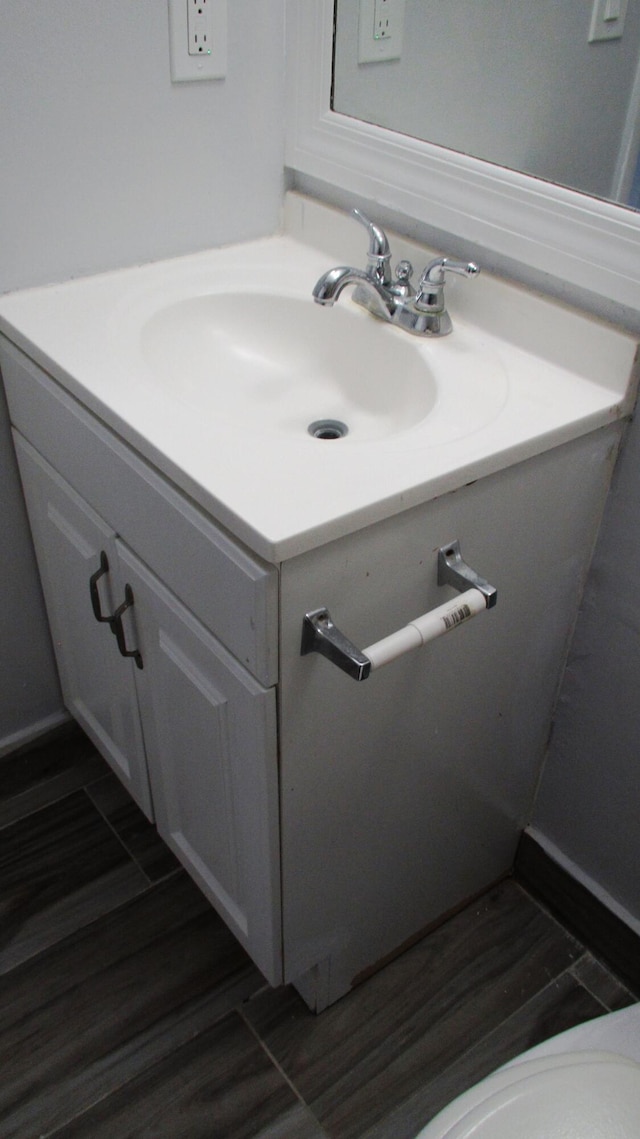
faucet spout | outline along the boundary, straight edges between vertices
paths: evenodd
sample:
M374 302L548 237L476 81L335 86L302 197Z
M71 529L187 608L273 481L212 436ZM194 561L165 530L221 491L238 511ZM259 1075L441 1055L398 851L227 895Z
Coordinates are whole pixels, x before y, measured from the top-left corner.
M372 315L412 334L422 336L444 336L451 331L451 319L446 309L444 297L445 275L448 271L471 277L477 275L479 268L475 263L455 261L445 257L437 257L429 263L421 276L417 289L411 284L412 270L411 263L403 259L397 266L393 280L389 268L391 255L385 231L356 208L351 214L369 231L369 248L366 270L345 266L333 268L324 273L315 284L312 294L316 303L332 307L347 286L354 286L353 301L368 310Z
M313 289L313 297L316 303L329 306L333 305L347 286L356 285L357 289L354 299L385 320L391 320L395 309L395 300L383 286L374 281L366 271L344 266L331 269L320 277Z

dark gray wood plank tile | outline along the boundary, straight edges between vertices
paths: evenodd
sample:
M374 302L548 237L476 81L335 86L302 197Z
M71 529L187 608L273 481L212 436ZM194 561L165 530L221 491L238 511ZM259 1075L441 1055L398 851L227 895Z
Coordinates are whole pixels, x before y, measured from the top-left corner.
M525 832L522 836L517 851L514 869L517 879L554 914L602 960L606 961L632 992L640 996L640 936L562 866L553 860L533 836Z
M185 1045L170 1058L156 1065L72 1123L54 1132L52 1139L194 1139L309 1139L323 1139L324 1133L311 1113L298 1099L238 1015L232 1014Z
M622 1009L636 1002L637 998L626 988L622 982L589 952L585 952L572 967L571 972L587 990L610 1011Z
M423 1084L416 1088L408 1098L364 1133L360 1139L412 1139L441 1110L457 1096L524 1051L567 1029L603 1014L603 1007L567 972L543 990L476 1044L467 1050L433 1081L426 1071Z
M40 743L16 751L0 760L0 827L7 825L59 799L106 774L110 769L91 743L75 724Z
M508 881L457 915L319 1017L314 1017L291 990L265 994L250 1002L245 1011L256 1031L330 1135L344 1139L355 1139L409 1097L414 1090L445 1071L455 1060L563 972L580 954L581 948L512 881Z
M157 881L178 869L180 864L159 836L154 825L150 823L115 775L111 773L86 787L86 791L91 800L112 828L133 858L151 881Z
M0 830L0 974L147 888L149 882L129 856L83 791L79 791Z
M65 941L25 963L0 980L0 1133L4 1139L32 1139L62 1126L208 1028L264 984L262 977L198 890L184 874L179 872Z

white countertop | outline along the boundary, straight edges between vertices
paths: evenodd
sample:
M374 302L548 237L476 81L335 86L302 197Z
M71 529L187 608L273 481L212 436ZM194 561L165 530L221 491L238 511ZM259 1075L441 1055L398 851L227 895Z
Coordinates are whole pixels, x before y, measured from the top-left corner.
M454 330L450 337L422 341L421 351L439 379L435 405L422 421L377 436L355 429L343 439L327 442L314 439L306 432L306 420L332 414L332 405L302 408L299 423L282 427L252 410L241 423L232 417L206 387L200 404L190 384L159 377L162 367L145 348L143 331L186 298L247 293L309 301L316 278L335 264L365 264L366 237L360 228L333 211L293 194L287 205L288 234L0 297L0 331L257 554L276 563L580 436L630 412L634 395L635 339L621 331L486 275L448 285ZM333 309L317 309L330 339L338 325L331 320L345 305L353 308L365 334L383 331L389 345L417 339L382 324L353 304L345 292ZM410 255L419 272L431 255L389 235L395 257ZM466 414L471 399L472 384L483 385L482 411ZM394 374L387 377L393 393Z

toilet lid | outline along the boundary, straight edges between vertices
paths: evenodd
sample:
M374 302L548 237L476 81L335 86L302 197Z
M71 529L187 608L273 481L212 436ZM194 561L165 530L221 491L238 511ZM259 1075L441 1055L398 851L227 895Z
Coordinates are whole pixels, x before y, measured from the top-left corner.
M524 1061L494 1074L457 1099L421 1131L417 1139L562 1139L640 1139L640 1065L634 1061L614 1054L595 1052L578 1052Z

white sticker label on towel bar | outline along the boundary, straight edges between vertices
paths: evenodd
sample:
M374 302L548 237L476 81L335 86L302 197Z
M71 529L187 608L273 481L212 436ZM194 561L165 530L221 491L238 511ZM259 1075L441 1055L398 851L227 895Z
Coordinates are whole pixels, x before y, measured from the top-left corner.
M479 590L472 588L440 606L417 618L403 628L363 650L365 656L369 658L373 670L389 663L406 653L420 647L457 627L486 608L486 598Z
M473 615L469 605L465 604L456 608L453 613L443 615L442 619L447 631L462 623L465 620Z

